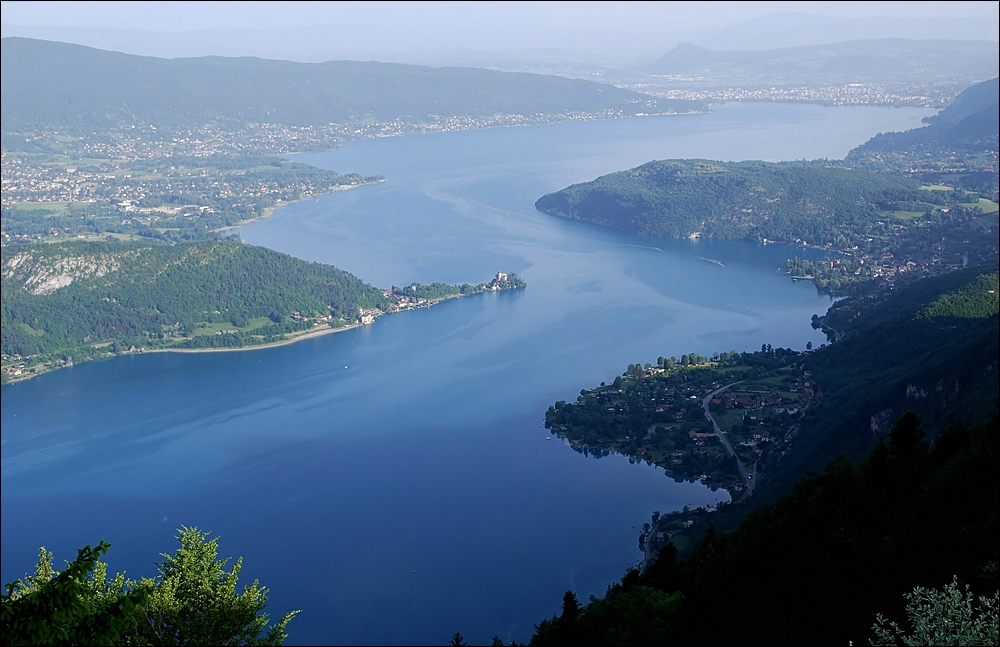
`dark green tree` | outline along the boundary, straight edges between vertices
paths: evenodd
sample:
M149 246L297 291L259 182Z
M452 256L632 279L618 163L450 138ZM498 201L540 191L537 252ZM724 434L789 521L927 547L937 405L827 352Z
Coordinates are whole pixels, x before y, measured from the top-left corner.
M286 626L299 611L288 612L275 624L268 627L268 616L262 612L267 606L267 590L256 581L243 587L242 593L237 591L238 576L242 568L242 557L228 571L224 569L229 559L218 559L218 538L212 538L195 528L182 527L177 538L181 545L173 555L164 554L165 561L158 564L160 574L155 578L143 578L137 586L151 590L148 600L141 610L144 620L135 638L136 644L165 645L200 644L231 645L281 645L288 636Z
M56 572L52 565L52 554L42 547L35 575L7 585L0 604L0 630L5 644L26 645L101 645L118 643L122 637L132 635L140 625L141 609L148 598L148 588L140 587L128 592L110 590L105 584L99 558L111 545L103 541L95 548L87 546L79 550L77 558L61 572ZM100 570L100 577L95 579L94 572Z

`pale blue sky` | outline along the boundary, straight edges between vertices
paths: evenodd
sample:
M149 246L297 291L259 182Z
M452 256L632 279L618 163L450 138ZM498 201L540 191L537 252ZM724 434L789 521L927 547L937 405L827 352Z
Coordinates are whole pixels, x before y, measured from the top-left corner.
M428 2L6 2L2 3L3 34L62 40L110 49L162 56L221 55L252 55L299 60L354 58L406 62L476 64L476 58L491 55L530 57L530 50L549 50L548 58L563 56L576 60L603 61L610 65L637 63L657 58L685 39L715 49L753 49L889 36L998 39L998 2L494 2L484 3Z

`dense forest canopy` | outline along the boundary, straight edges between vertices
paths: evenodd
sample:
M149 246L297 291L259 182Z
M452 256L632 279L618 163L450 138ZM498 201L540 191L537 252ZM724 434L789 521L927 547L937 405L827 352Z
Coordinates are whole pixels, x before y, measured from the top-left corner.
M918 586L941 587L956 577L978 594L993 598L992 641L995 645L1000 493L996 464L1000 459L1000 427L996 416L975 426L955 426L929 443L917 415L910 413L901 418L860 462L841 456L820 473L802 479L778 501L749 513L735 530L722 534L711 526L687 557L680 559L671 543L645 571L632 570L601 599L594 598L582 609L570 591L565 595L562 614L539 624L532 645L715 644L777 645L831 644L867 644L878 613L903 621L904 594ZM971 623L957 623L957 613L940 636L945 642L903 644L989 644L989 631L975 643L955 640Z
M391 122L398 119L420 122L431 117L556 114L578 112L621 111L625 114L699 110L705 107L699 102L664 100L607 85L577 79L470 68L438 68L371 62L342 61L307 63L249 58L206 57L182 59L162 59L105 51L77 45L21 38L2 39L2 117L4 133L57 130L82 134L130 125L167 129L199 127L211 121L232 127L257 122L300 126L321 125L352 120Z
M998 380L1000 337L998 330L997 271L995 265L957 271L909 283L891 291L875 304L871 296L848 298L833 305L825 318L843 335L842 339L811 354L805 364L823 390L823 402L805 415L800 446L763 489L763 496L778 496L807 470L818 470L841 451L858 458L870 449L874 439L909 409L918 412L929 435L939 434L950 424L984 419L997 412L1000 384Z
M844 246L871 232L881 218L880 205L919 199L919 183L911 179L870 174L839 168L795 166L756 161L724 162L705 160L666 160L651 162L630 170L614 173L540 197L535 206L546 213L581 220L634 233L672 237L704 236L718 238L789 241Z
M229 240L171 245L107 242L77 242L4 247L2 259L2 348L5 355L58 354L76 356L78 360L111 343L117 348L177 343L197 346L235 339L254 326L252 332L267 342L322 318L334 325L353 321L361 309L386 307L388 300L382 291L333 266L302 261L268 249ZM212 334L191 337L199 326Z

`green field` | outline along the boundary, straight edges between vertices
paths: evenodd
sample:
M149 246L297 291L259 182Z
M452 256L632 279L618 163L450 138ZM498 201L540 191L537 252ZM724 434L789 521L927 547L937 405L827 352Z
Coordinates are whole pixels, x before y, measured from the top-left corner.
M21 202L16 205L16 209L22 211L29 211L48 210L52 212L52 215L64 215L68 213L71 202Z
M912 211L891 211L887 212L884 212L890 215L894 218L901 220L910 220L922 217L924 214L924 212Z
M214 335L225 330L238 330L242 333L250 332L273 322L268 317L257 317L250 320L246 326L238 328L229 322L217 323L202 323L198 324L192 333L191 337Z
M44 331L36 330L26 323L22 322L18 324L21 329L26 334L30 336L41 336L45 334Z
M992 213L1000 211L1000 207L997 203L985 198L980 198L979 202L977 206L985 213Z

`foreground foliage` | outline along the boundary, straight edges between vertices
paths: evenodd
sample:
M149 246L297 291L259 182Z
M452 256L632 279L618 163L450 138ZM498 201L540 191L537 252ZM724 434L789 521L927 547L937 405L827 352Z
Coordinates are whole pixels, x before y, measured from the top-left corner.
M128 592L120 590L114 595L99 594L94 572L100 566L99 557L111 546L103 541L95 548L88 546L79 550L77 558L61 572L55 572L52 567L52 554L42 549L35 575L6 585L6 592L0 600L0 630L5 644L24 645L93 645L116 644L122 636L136 632L139 626L139 609L147 602L149 590L142 586Z
M963 592L956 579L939 589L929 589L918 587L904 596L907 601L907 616L913 631L909 636L895 621L889 621L879 614L873 627L875 638L869 642L873 645L904 645L908 646L925 645L996 645L1000 639L1000 592L995 592L992 597L974 596L966 585ZM996 570L996 562L991 565Z
M61 572L54 571L51 553L42 548L35 574L8 585L2 600L2 630L5 643L30 645L61 644L200 645L281 645L287 637L287 625L299 611L288 612L275 624L269 625L266 613L268 591L256 581L237 591L242 557L227 571L228 559L218 559L218 540L194 528L181 527L178 538L181 545L172 555L164 554L156 578L143 578L137 582L119 574L109 580L106 565L98 559L111 546L103 541L95 550L88 546L80 550L77 559Z

